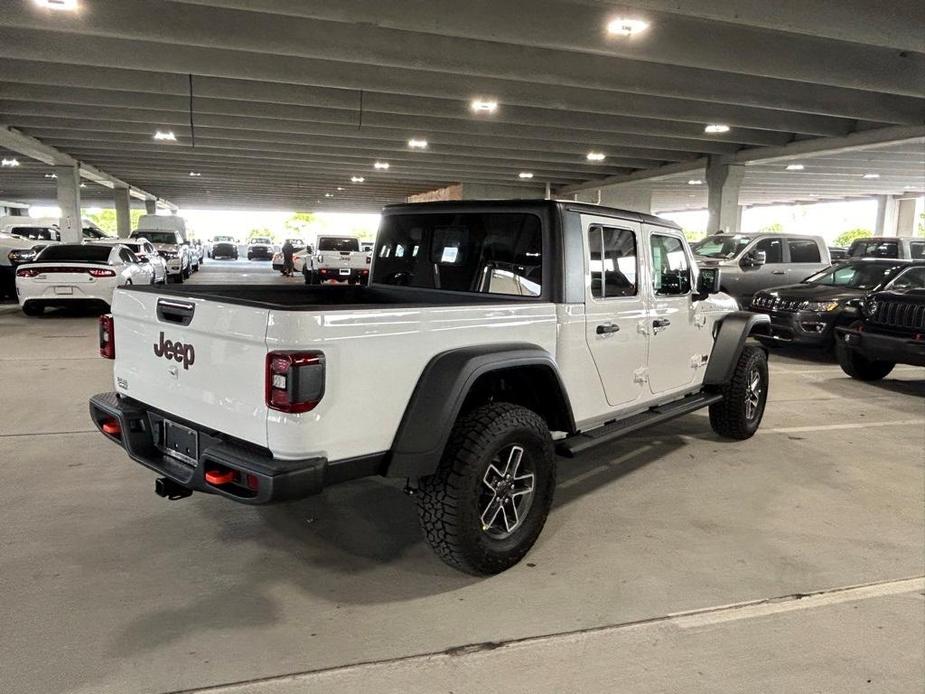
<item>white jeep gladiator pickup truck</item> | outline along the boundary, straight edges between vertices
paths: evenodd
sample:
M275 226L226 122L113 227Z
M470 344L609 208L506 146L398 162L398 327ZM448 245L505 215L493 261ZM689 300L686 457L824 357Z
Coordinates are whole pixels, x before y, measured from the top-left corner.
M114 391L91 397L89 413L101 432L158 475L156 493L177 500L200 490L250 505L306 497L332 484L372 475L407 479L428 542L446 563L473 574L495 574L517 563L536 541L551 506L556 479L556 453L566 457L695 410L708 407L712 428L724 438L752 437L762 418L769 386L766 352L746 338L769 329L767 316L735 311L735 301L719 292L719 271L698 269L680 228L660 218L587 204L549 201L470 201L386 206L375 248L370 285L133 287L116 291L111 314L101 317L100 353L114 360Z
M368 280L371 261L371 254L360 249L359 238L348 236L318 236L317 247L313 253L305 256L302 271L307 285L330 281L347 282L351 284L364 283Z

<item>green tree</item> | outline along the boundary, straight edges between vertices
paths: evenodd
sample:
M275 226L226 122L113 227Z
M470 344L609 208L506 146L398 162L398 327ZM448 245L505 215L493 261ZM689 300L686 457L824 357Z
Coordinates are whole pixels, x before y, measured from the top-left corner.
M91 213L87 210L82 211L83 218L90 220L106 232L115 235L117 232L117 222L115 209L101 209ZM146 212L143 210L130 210L131 229L137 228L138 220Z
M688 242L693 243L702 239L706 237L706 232L701 230L683 229L683 232Z
M919 222L917 226L917 234L920 235L925 236L925 211L920 214Z
M269 238L274 241L276 240L276 234L271 229L264 227L260 228L253 228L248 232L246 242L250 243L253 238Z
M843 247L848 247L856 239L872 236L873 234L870 229L862 228L856 228L844 232L837 237L834 242L836 246Z
M284 221L283 225L287 233L293 236L306 237L312 226L316 224L318 220L315 214L309 213L296 212L290 217Z
M759 233L784 233L783 225L779 222L775 222L758 229Z

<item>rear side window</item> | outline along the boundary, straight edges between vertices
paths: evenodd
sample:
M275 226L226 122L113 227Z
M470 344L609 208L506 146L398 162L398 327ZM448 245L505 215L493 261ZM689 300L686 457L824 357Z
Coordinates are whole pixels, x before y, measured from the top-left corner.
M790 239L788 242L790 254L790 263L817 263L821 262L821 255L818 246L814 240L804 240Z
M658 234L653 234L650 238L650 244L652 255L652 281L655 294L660 296L685 295L691 291L691 269L681 240L677 237Z
M97 262L104 263L108 261L112 249L108 246L88 245L64 245L47 246L35 260L39 262L58 261Z
M352 238L320 238L318 246L318 251L359 252L359 243L358 239Z
M454 291L537 297L541 295L543 280L543 252L542 229L539 217L528 213L472 213L391 214L383 218L377 241L376 261L373 271L372 283L409 286Z
M125 248L120 250L119 254L120 258L123 262L130 263L137 263L138 260L134 253L129 249Z
M766 252L766 264L778 264L783 263L783 239L769 238L760 241L756 244L754 250Z
M14 236L32 240L42 240L55 241L60 240L60 235L59 230L49 227L18 226L11 229L9 233Z
M591 288L592 296L599 299L632 296L637 294L637 247L635 234L628 230L609 227L592 226L589 230Z
M913 259L925 259L925 241L911 241L909 245L910 249L910 257Z
M899 258L899 244L895 241L881 241L873 239L855 241L851 247L849 253L852 257L869 257L892 258Z

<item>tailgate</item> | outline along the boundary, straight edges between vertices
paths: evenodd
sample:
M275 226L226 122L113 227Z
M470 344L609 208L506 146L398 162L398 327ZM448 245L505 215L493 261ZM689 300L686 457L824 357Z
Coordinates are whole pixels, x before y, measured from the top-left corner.
M117 391L168 414L261 446L267 445L265 391L267 309L229 304L218 301L137 291L116 291L112 306L116 353L114 372Z

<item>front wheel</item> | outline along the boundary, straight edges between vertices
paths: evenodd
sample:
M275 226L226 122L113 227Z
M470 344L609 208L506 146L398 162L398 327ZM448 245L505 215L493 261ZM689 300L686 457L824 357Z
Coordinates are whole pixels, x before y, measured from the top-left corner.
M475 575L497 574L517 564L533 546L544 525L552 502L556 480L556 467L551 437L545 421L533 411L508 403L493 403L476 409L461 417L455 425L435 474L418 479L417 504L421 526L427 541L436 554L450 566Z
M836 356L840 366L845 373L855 379L868 382L882 380L895 368L895 362L871 360L865 357L857 351L852 349L839 340L836 340L835 345Z
M763 417L768 393L768 370L767 357L762 349L751 345L744 347L737 363L731 381L722 388L723 400L710 406L709 411L710 422L714 431L721 436L738 440L748 439L755 434Z

